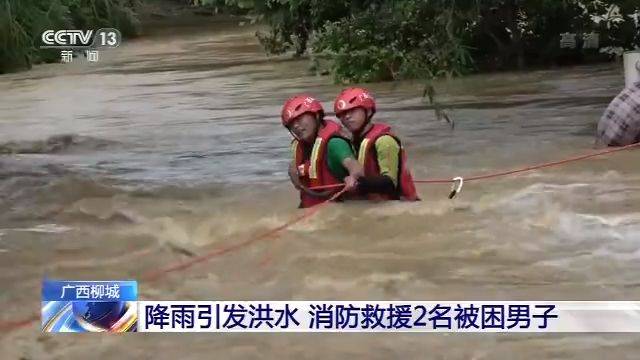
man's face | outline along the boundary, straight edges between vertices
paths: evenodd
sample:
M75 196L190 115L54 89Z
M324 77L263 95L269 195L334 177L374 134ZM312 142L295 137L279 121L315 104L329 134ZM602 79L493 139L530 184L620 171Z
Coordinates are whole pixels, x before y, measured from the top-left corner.
M293 121L289 128L291 132L295 135L297 139L307 143L314 143L317 133L317 123L316 116L311 113L305 113L300 116Z
M342 123L350 132L355 133L361 131L367 119L367 115L365 109L361 108L355 108L346 111L340 114L339 118Z

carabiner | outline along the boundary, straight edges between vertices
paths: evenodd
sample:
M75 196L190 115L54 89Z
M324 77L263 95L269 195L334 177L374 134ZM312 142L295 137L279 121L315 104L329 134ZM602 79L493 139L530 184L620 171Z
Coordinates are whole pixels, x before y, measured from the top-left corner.
M449 199L453 199L457 194L461 192L464 182L464 181L463 177L456 177L452 179L453 184L452 185L451 191L449 195Z

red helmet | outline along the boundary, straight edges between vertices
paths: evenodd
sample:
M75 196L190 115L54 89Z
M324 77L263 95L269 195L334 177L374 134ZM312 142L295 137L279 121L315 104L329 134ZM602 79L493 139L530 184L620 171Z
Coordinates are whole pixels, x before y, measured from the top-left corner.
M375 114L376 108L375 100L369 91L363 88L349 88L344 90L339 94L334 103L334 111L337 116L346 111L356 108L361 107L365 109L370 110Z
M283 126L288 127L291 123L291 122L301 115L308 112L316 114L323 114L324 110L320 102L316 99L306 94L302 94L290 98L286 101L282 109L281 117Z

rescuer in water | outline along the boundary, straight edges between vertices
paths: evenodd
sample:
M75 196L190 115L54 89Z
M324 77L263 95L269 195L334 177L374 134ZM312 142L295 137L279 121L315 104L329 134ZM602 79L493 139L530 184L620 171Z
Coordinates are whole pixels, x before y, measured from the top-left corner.
M348 88L341 92L336 99L334 105L335 113L342 123L353 135L352 142L357 154L358 161L364 169L364 176L357 179L357 191L360 195L372 200L400 200L415 201L420 200L416 191L412 176L407 166L406 155L398 137L393 134L389 125L382 123L373 123L372 118L376 111L375 98L364 88Z
M324 111L320 102L311 96L305 94L295 96L287 100L283 106L281 115L282 123L293 135L292 148L293 160L289 167L289 175L293 184L300 192L300 207L307 208L323 202L327 200L341 188L339 187L317 190L309 188L345 183L347 192L353 192L357 184L357 179L364 175L364 170L355 157L347 135L337 122L324 118ZM346 193L341 199L348 198Z

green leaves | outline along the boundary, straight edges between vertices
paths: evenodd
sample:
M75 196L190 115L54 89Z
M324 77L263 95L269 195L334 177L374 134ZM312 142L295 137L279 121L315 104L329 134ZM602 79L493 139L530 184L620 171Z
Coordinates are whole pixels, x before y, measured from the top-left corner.
M399 5L394 2L381 2L372 7L370 3L366 8L353 12L350 17L327 23L316 32L312 46L312 54L319 54L330 59L330 67L336 82L366 82L416 78L430 79L442 76L450 76L464 73L471 69L472 61L467 47L463 45L462 40L453 30L455 24L461 21L460 15L443 1L438 9L438 2L412 1L404 1Z
M261 41L267 50L276 49L279 53L294 49L298 55L305 51L310 38L311 57L317 71L324 73L326 69L332 73L336 82L378 81L411 78L429 79L446 76L457 76L478 69L507 69L546 64L567 55L567 51L559 48L560 33L568 32L584 34L593 31L599 32L603 45L630 48L640 45L640 31L629 14L640 10L637 0L497 0L403 0L351 0L343 1L325 0L270 0L265 17L272 29L270 37L262 37ZM606 19L599 25L593 23L596 18Z

